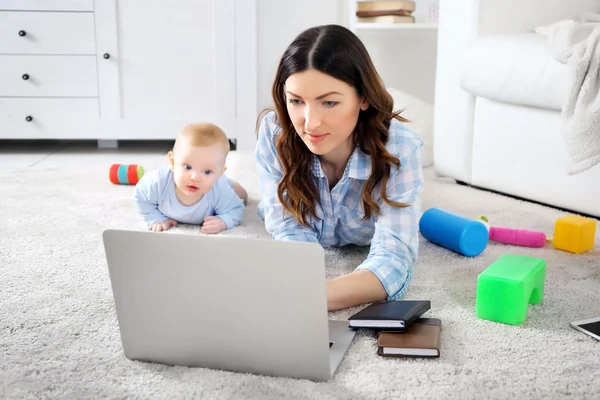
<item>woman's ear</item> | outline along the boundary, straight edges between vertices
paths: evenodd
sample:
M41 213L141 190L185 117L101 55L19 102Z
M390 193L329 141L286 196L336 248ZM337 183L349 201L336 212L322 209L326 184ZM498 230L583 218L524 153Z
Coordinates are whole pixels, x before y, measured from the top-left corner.
M360 108L363 112L364 111L368 109L370 105L366 99L367 98L363 98L362 102L361 103Z

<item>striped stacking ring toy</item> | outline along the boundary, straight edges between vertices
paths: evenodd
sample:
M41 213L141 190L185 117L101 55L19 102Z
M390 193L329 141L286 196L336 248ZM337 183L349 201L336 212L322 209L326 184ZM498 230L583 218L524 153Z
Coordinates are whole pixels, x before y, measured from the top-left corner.
M144 169L141 165L133 164L113 164L110 168L109 175L109 179L113 184L136 185L142 177L144 173Z

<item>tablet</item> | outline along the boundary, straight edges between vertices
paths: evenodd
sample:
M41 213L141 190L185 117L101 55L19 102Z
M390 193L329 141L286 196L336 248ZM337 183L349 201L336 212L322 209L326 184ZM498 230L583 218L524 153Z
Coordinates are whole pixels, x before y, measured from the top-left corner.
M596 317L589 319L571 322L570 325L571 327L584 333L600 341L600 317Z

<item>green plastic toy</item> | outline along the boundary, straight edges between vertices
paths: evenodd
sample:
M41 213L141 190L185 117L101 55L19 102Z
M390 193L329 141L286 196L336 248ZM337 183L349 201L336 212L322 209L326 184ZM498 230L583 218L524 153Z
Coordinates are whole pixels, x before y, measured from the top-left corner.
M519 325L527 319L528 304L538 304L542 302L544 295L546 261L542 259L524 256L507 254L501 257L485 270L479 274L477 281L476 308L476 316L481 319L515 325Z

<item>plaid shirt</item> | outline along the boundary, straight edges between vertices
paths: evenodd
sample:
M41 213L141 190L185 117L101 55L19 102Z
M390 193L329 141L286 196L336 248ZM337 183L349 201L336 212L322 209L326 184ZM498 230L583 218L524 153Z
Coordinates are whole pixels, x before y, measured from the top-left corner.
M371 173L371 159L357 147L351 156L340 181L330 191L328 180L322 169L318 156L314 156L313 170L314 182L320 194L320 202L317 206L317 215L321 220L311 221L311 228L302 226L284 210L277 197L277 186L282 178L282 168L277 158L275 143L280 130L276 123L274 112L269 112L261 122L255 154L258 165L261 196L260 211L265 221L266 228L275 240L316 242L325 247L353 244L365 246L370 244L370 251L367 258L356 269L368 269L378 277L385 288L389 299L397 299L403 296L412 277L412 271L418 257L418 223L421 211L421 193L423 189L422 140L397 120L392 120L386 149L400 159L401 170L392 167L387 188L387 195L390 200L411 204L406 208L397 208L390 206L381 199L378 185L372 194L381 211L380 215L371 217L370 221L363 221L364 211L361 198L361 189Z

